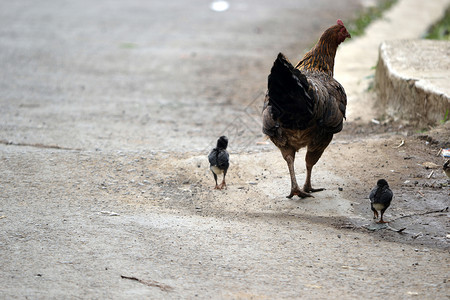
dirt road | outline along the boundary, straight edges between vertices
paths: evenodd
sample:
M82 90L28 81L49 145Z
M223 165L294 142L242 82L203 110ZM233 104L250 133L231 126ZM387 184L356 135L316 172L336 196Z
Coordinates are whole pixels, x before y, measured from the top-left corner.
M0 259L0 298L58 299L63 298L137 299L220 298L230 299L331 298L403 298L441 299L449 296L448 181L439 169L426 169L423 162L441 163L438 148L450 140L448 126L419 135L416 129L392 122L372 123L346 122L343 132L337 135L314 170L313 185L327 188L310 199L285 199L289 189L288 168L274 145L261 143L259 113L268 71L275 55L281 50L295 61L313 43L324 28L338 18L350 18L362 6L358 0L335 3L331 1L297 2L232 2L229 11L216 14L203 2L143 4L137 1L98 3L67 2L36 6L32 2L17 1L0 10L3 31L1 35L0 128ZM227 191L212 190L214 182L207 165L207 153L221 133L230 136L231 163ZM372 221L367 196L379 177L387 178L396 197L385 215L392 229L407 228L401 233L377 227ZM303 150L299 152L296 166L299 183L304 180ZM303 14L320 18L298 18Z

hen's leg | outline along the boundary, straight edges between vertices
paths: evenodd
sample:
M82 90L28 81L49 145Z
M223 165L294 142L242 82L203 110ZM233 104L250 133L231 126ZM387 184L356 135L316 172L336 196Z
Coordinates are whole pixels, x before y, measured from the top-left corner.
M311 197L313 196L309 194L300 189L297 183L294 169L295 151L294 149L283 149L282 152L283 158L286 160L290 174L291 182L291 191L287 198L291 198L295 195L296 195L303 198L306 197Z
M313 166L316 164L322 155L324 151L330 142L331 142L332 136L329 137L329 138L325 140L325 139L320 142L322 142L321 144L314 147L314 150L311 150L309 146L305 157L306 165L306 178L303 189L306 192L315 192L322 191L325 189L323 188L313 189L311 185L311 175Z

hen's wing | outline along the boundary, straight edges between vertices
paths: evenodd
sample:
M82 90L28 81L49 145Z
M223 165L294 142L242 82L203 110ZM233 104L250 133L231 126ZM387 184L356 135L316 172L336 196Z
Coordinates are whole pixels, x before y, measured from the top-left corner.
M336 133L341 131L343 126L343 120L345 116L347 100L346 94L344 89L340 83L330 76L324 73L318 72L306 72L306 74L310 88L314 97L315 103L313 117L316 121L318 126L330 133Z
M275 128L280 126L284 128L293 129L305 129L309 127L314 107L314 100L308 92L309 88L307 78L298 70L294 68L284 55L280 53L275 61L268 79L268 90L266 98L265 108L263 114L263 132L269 136L273 136Z
M333 78L325 73L317 71L300 71L294 68L281 52L275 61L268 79L268 91L263 112L263 133L273 137L279 127L302 130L316 124L329 133L336 133L342 130L343 120L345 117L345 112L347 101L345 92L342 86Z

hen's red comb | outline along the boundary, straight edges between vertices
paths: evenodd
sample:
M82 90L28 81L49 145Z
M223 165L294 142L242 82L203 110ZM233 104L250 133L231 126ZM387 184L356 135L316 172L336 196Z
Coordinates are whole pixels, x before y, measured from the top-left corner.
M339 25L344 26L344 25L341 19L338 19L337 21L337 25Z

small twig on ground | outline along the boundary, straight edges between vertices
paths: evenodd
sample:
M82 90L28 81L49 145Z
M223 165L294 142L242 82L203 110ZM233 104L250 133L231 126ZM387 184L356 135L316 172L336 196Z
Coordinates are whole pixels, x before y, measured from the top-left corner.
M64 147L56 145L47 145L40 143L18 143L10 141L2 140L0 140L0 144L16 146L34 147L39 148L55 149L62 150L70 150L79 151L82 149L76 148L72 148Z
M416 239L421 236L422 236L422 232L420 232L416 234L411 238Z
M111 211L102 211L99 213L103 215L114 216L120 216L119 214Z
M173 287L158 282L153 280L145 280L139 279L135 277L132 277L121 275L121 278L126 279L137 281L148 286L153 287L157 287L163 291L167 291L166 292L173 290Z
M402 147L405 143L405 140L401 140L401 143L397 146L393 148L398 148Z
M412 214L404 216L399 217L390 221L392 222L399 219L415 216L419 216L424 215L435 213L446 212L448 211L449 207L448 207L438 210L429 211L421 213Z
M398 233L402 233L406 228L406 227L399 229L394 228L390 226L388 226L388 230L389 229L393 231Z
M378 223L374 224L367 224L362 226L362 227L371 231L377 231L381 230L386 229L399 233L402 233L406 228L397 229L391 226L387 223ZM392 222L395 220L391 221Z
M431 178L434 173L434 170L430 171L432 172L426 177L429 179Z
M425 197L425 195L420 191L417 192L423 197Z
M353 229L356 227L352 224L348 223L349 224L344 224L340 226L340 228L347 229Z

